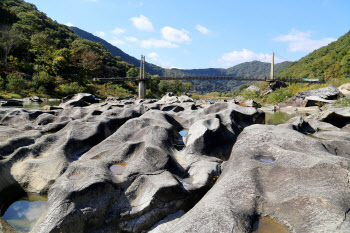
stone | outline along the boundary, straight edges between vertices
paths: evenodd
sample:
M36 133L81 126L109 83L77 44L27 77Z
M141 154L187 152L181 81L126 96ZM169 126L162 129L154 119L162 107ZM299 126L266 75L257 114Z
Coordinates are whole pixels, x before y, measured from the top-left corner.
M350 96L350 83L346 83L338 87L338 89L342 94L346 96Z
M231 156L217 182L203 198L193 208L176 220L174 224L164 225L161 232L251 232L253 222L260 216L269 216L287 227L290 232L347 232L350 227L348 212L350 204L349 174L350 160L330 153L320 140L314 139L294 130L278 126L255 125L245 128L238 138L232 150Z
M320 121L329 123L340 128L348 124L350 124L350 107L347 107L343 108L330 108L324 111L319 114L314 116L315 119Z
M22 100L18 100L11 99L3 101L0 102L0 106L7 107L21 107L23 106L23 102Z
M254 85L249 86L247 89L246 87L246 91L256 92L260 94L261 92L262 94L262 90L258 87Z
M72 95L62 98L62 102L59 106L63 108L72 107L81 107L88 106L94 103L98 103L99 101L94 95L86 93L77 93L79 94Z
M279 80L272 82L271 81L268 87L264 90L264 95L266 95L273 92L274 91L281 88L287 87L287 85L282 81L277 81Z
M35 102L39 102L39 103L44 101L39 97L38 96L34 96L30 98L30 101Z
M54 156L63 158L67 158L64 173L57 177L49 189L48 207L34 228L32 232L53 232L61 229L65 232L82 232L88 228L92 231L117 232L141 232L153 227L165 218L172 219L169 216L191 208L214 185L216 177L221 173L220 165L230 152L236 138L243 128L256 122L263 122L264 117L262 112L252 108L241 107L231 103L216 103L204 109L193 109L193 103L181 103L176 106L181 107L185 110L177 112L173 111L167 112L156 110L149 110L141 116L127 121L112 134L99 143L90 132L84 132L84 137L75 132L83 132L71 123L56 133L58 138L68 138L64 134L69 132L75 144L87 145L91 142L98 143L81 155L78 159L71 161L69 157L58 154L55 149L50 148L50 157ZM80 119L76 124L81 124L92 115L86 108L70 108L62 110L59 115ZM188 128L188 135L183 139L186 144L185 149L181 152L176 149L174 144L179 135L179 130ZM114 112L119 116L122 108L113 108L96 117L109 116ZM18 168L16 164L12 169L13 177L18 180ZM47 118L43 117L37 122L42 122ZM63 147L70 148L67 144L63 143ZM33 182L28 180L31 186L35 186ZM32 169L25 169L29 174ZM213 143L204 143L209 140Z
M300 92L299 92L294 96L285 101L280 103L279 106L282 107L290 106L297 107L302 107L311 106L309 105L316 102L314 101L308 101L307 97L311 98L311 100L316 98L320 98L317 100L323 100L322 103L325 100L333 100L343 96L342 95L336 87L330 86L328 87ZM317 102L315 103L319 102L321 101L315 101Z
M44 110L48 110L46 111L55 110L60 110L64 108L57 106L55 106L46 105L41 108Z
M261 104L256 102L252 99L249 99L243 102L243 104L244 106L249 107L260 108L261 106Z

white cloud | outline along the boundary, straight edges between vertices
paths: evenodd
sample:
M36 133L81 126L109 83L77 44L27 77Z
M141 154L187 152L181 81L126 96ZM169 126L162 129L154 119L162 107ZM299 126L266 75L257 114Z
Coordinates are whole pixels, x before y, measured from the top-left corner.
M191 42L191 38L188 36L189 32L185 30L184 29L180 30L175 29L168 26L165 27L161 29L161 31L162 34L164 39L165 39L172 42L182 43L186 42L187 43Z
M198 24L197 26L196 24L196 30L197 30L203 34L205 34L205 35L210 33L210 30L205 27Z
M130 36L126 36L128 37L125 37L125 41L126 40L130 42L138 42L138 39L134 37Z
M154 29L153 25L148 18L143 15L140 15L140 17L133 17L130 19L133 23L136 28L140 30L149 31L154 31Z
M273 39L276 41L289 43L288 46L288 50L294 52L298 51L307 52L312 52L312 51L328 44L336 40L335 38L324 38L319 40L315 40L311 39L310 38L312 34L311 31L301 32L294 29L292 29L291 32L285 35L281 35Z
M158 62L160 57L157 53L153 52L151 53L150 53L147 55L148 59L149 57L151 61Z
M260 53L258 54L246 49L242 49L242 51L234 51L227 53L223 54L221 58L219 59L217 63L222 66L226 67L230 67L244 62L248 62L256 60L263 62L271 62L271 54L264 54ZM283 62L282 61L282 60L278 58L275 57L275 63Z
M118 46L122 44L125 44L125 42L119 39L116 39L116 38L112 40L107 41L109 42L109 43L115 46Z
M105 32L101 31L97 31L96 34L98 37L103 37L107 34Z
M148 40L142 40L141 43L141 47L144 48L177 48L178 46L179 45L174 44L169 41L164 40L150 39Z
M69 22L65 24L67 25L66 26L70 27L74 27L75 26L71 23Z
M113 34L117 35L121 34L125 32L125 29L119 28L117 27L113 29L112 32Z

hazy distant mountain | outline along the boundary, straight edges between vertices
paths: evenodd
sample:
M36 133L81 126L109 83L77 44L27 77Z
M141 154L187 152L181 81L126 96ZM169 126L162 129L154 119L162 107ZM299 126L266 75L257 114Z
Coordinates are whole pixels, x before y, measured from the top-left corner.
M251 62L245 62L226 69L218 68L196 69L177 69L186 73L197 75L230 75L238 77L266 77L270 75L271 63L267 63L258 61L253 61ZM284 62L276 64L275 65L274 69L276 73L283 69L291 63L289 62Z

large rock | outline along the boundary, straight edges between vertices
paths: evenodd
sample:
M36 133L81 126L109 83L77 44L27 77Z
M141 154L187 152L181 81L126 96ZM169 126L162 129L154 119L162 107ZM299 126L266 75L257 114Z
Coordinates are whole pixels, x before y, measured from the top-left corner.
M277 81L279 80L272 82L271 82L268 87L264 90L264 95L266 95L278 89L283 88L288 86L282 81Z
M80 107L89 106L89 105L94 103L98 103L99 101L94 95L86 93L77 93L79 94L72 95L65 97L62 99L62 103L58 106L65 108L70 107Z
M288 228L290 232L349 232L350 227L349 216L350 199L349 176L350 160L330 153L321 140L314 139L294 130L277 126L254 125L244 129L233 148L230 159L225 165L219 179L213 187L201 200L195 207L178 219L158 226L151 232L251 232L254 221L260 216L270 216ZM156 231L159 226L162 231Z
M59 230L70 232L102 231L107 232L141 232L150 228L166 217L182 210L187 210L193 206L214 183L215 178L220 174L220 163L226 159L236 138L243 128L255 122L263 122L263 113L253 108L246 108L227 103L218 103L204 109L193 110L184 103L184 111L176 112L162 112L158 110L151 110L139 117L128 121L113 134L92 148L72 163L49 190L48 208L34 228L32 232L55 232ZM185 149L181 152L176 149L174 144L180 136L178 132L183 128L188 129L188 134L184 139ZM180 120L181 117L190 118L186 120Z
M329 87L311 90L300 92L299 92L294 96L287 100L279 104L280 107L291 106L296 107L300 107L315 106L316 103L321 102L326 102L326 100L333 100L338 98L339 97L343 96L341 92L336 88L332 86L329 86ZM318 101L314 101L317 97Z
M0 102L0 106L5 107L21 107L23 106L23 102L24 101L20 100L8 99L10 100L5 100Z
M346 83L338 87L338 90L343 94L346 96L350 96L350 83Z
M262 93L262 91L259 87L252 85L247 88L246 89L247 91L256 92L260 94Z
M329 123L333 125L338 127L342 127L348 124L350 124L350 107L347 107L343 108L330 108L320 113L313 116L311 117L313 118L320 121Z

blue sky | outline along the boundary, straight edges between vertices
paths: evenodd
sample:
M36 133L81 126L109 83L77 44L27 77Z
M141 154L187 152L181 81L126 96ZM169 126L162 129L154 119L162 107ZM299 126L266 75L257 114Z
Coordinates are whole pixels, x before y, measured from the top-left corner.
M239 0L178 0L174 1L164 0L62 0L58 1L48 0L28 0L51 18L63 24L73 25L100 37L113 44L134 57L139 58L142 54L146 56L146 61L168 68L175 67L184 69L216 67L227 68L243 62L255 60L270 62L272 50L276 53L276 63L285 59L295 61L306 55L310 52L339 38L350 30L350 0Z

